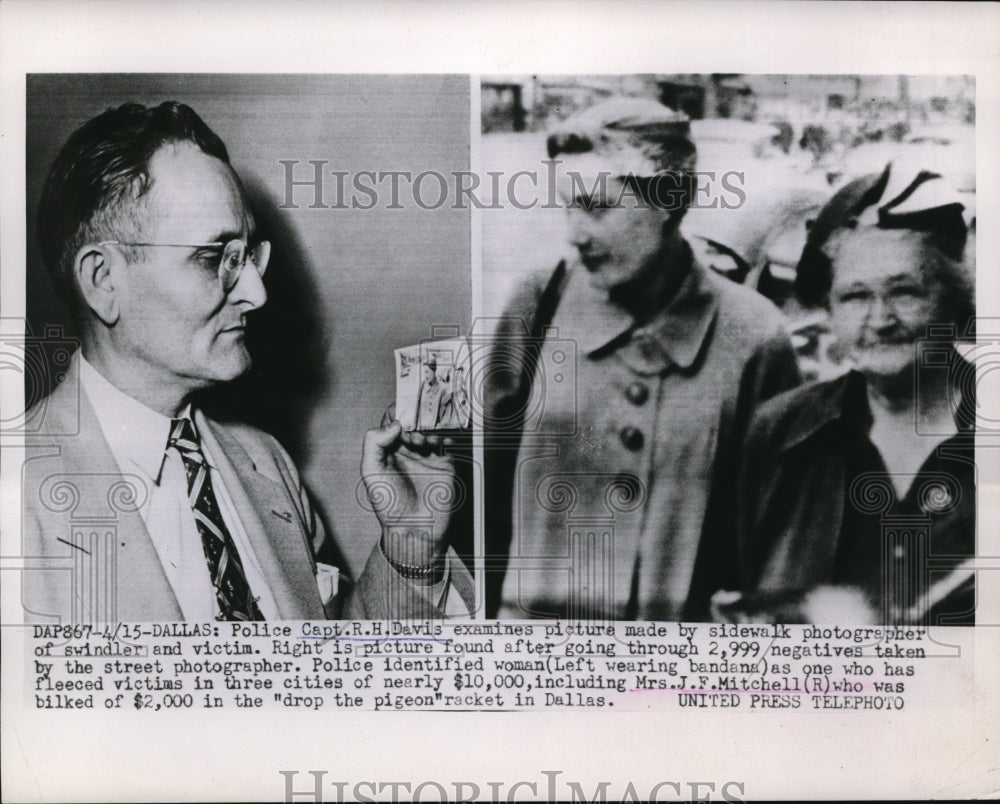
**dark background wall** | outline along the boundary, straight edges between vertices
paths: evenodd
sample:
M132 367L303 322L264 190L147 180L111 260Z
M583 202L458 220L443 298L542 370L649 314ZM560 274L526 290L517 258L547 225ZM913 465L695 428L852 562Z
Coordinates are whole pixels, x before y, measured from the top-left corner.
M73 331L64 309L53 295L36 240L36 210L42 181L59 147L78 125L109 107L131 100L152 106L168 99L190 104L226 143L234 166L245 182L260 228L274 243L266 281L269 303L251 319L250 343L255 362L252 373L204 402L217 413L248 420L277 436L296 460L324 518L356 574L378 533L375 517L357 502L361 438L394 399L393 349L430 337L434 326L468 327L471 314L469 212L447 203L437 210L422 209L402 181L398 209L390 209L389 182L385 180L375 209L310 209L315 194L309 186L294 189L298 209L280 208L286 201L285 169L278 160L297 160L295 179L312 179L310 160L328 160L325 171L438 171L444 174L469 168L469 78L458 76L210 75L29 75L27 86L27 306L29 326L35 334L54 323ZM324 189L325 204L336 203L336 182L328 174ZM435 203L439 186L431 180L422 186L427 203Z

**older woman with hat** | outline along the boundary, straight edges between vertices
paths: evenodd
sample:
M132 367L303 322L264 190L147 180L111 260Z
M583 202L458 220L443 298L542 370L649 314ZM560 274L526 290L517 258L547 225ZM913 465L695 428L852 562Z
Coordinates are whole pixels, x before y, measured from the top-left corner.
M955 342L970 333L974 315L974 277L964 260L967 232L961 203L947 199L943 178L929 172L896 176L890 167L847 184L826 204L813 225L797 270L796 293L803 304L828 307L830 327L853 367L844 376L784 393L759 408L749 431L739 499L746 595L716 595L716 610L726 619L766 619L790 622L858 622L962 624L974 623L974 574L970 566L975 547L974 426L974 371L955 351Z

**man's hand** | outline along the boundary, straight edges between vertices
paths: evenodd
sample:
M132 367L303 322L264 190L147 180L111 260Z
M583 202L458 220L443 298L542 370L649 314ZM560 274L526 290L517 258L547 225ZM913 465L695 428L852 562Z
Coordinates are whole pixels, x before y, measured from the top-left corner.
M404 433L401 423L394 420L379 428L369 430L364 437L361 472L368 499L382 526L384 551L391 560L404 565L427 566L440 562L448 548L444 538L453 511L461 504L452 457L442 454L442 448L451 444L450 439L426 435L418 432Z

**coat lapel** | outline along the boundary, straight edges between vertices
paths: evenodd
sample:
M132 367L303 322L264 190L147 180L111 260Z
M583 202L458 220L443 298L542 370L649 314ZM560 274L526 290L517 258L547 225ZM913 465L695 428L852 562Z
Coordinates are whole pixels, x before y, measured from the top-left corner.
M761 588L805 588L830 581L835 564L843 522L847 482L845 461L842 444L849 439L858 422L869 416L864 381L858 373L850 372L841 377L815 386L806 403L797 405L796 414L777 446L777 463L758 511L782 511L785 527L773 545L761 547L760 554L770 556L760 584Z
M70 549L74 565L73 596L77 610L90 620L108 617L122 621L142 622L182 620L182 614L141 515L141 507L148 503L150 488L143 476L120 469L103 435L91 404L79 383L79 366L75 359L63 383L48 397L44 414L48 432L65 433L54 440L59 448L58 466L47 464L44 478L36 474L37 488L24 488L24 495L37 494L42 504L42 520L47 522L45 538L78 544ZM70 511L57 511L46 503L47 484L59 482L61 476L79 494L77 503Z
M199 432L214 460L260 565L277 606L279 619L324 619L325 615L318 592L309 539L300 517L299 507L279 477L272 478L262 472L263 462L259 465L232 431L196 411L195 416Z

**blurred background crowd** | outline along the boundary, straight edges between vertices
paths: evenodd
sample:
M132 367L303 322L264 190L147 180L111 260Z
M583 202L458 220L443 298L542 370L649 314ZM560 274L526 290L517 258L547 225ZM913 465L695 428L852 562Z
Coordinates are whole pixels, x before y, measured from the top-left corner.
M964 205L970 235L966 262L975 268L975 82L972 76L661 74L620 76L524 76L482 77L480 173L495 171L509 177L521 170L537 171L537 205L526 211L508 203L486 208L482 218L485 314L498 316L511 289L525 273L556 263L566 251L563 210L545 207L545 135L552 123L615 95L650 98L689 115L704 201L689 210L681 228L703 264L767 296L787 314L803 374L809 379L827 379L845 368L825 324L825 311L800 308L791 293L794 272L812 219L834 192L854 178L882 170L888 162L910 176L924 169L941 174ZM517 198L523 207L533 189L527 180L517 183ZM717 185L727 173L729 187L740 187L736 196Z

